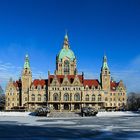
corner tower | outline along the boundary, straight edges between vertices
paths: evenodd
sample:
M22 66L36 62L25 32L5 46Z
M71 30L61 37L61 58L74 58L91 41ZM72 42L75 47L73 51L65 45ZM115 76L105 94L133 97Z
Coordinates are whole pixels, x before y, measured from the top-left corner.
M26 104L28 101L29 90L32 80L32 74L30 66L29 58L27 54L26 54L25 58L24 67L22 73L22 106L26 106Z
M76 72L76 58L73 52L70 48L69 44L68 35L66 34L64 38L64 40L63 47L58 55L57 54L56 61L56 74L59 75L74 75Z
M110 71L107 63L107 59L106 55L104 55L103 60L103 64L102 65L100 77L102 89L106 91L109 91L110 89Z

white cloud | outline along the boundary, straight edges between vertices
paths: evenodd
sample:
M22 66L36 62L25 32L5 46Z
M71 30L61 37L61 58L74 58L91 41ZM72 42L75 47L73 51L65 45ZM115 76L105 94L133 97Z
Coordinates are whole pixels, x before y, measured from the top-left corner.
M10 63L8 63L0 62L0 83L3 89L5 90L6 85L11 77L13 80L18 80L19 78L20 76L21 78L22 68L23 67L17 67ZM40 78L45 78L43 79L47 78L47 73L42 72L37 70L36 68L32 68L33 74L33 79L37 78L35 79L42 77Z
M112 71L112 76L113 74L114 78L118 80L121 79L123 80L127 88L128 92L134 91L135 92L140 92L140 56L139 56L135 58L128 64L122 69L117 69Z
M140 92L140 56L137 57L132 60L132 61L122 68L116 67L116 63L115 66L115 68L111 67L110 66L111 74L111 75L116 81L123 80L125 85L126 85L128 93L129 92L131 91ZM21 78L22 67L17 67L10 63L5 63L1 61L0 62L0 83L2 86L4 90L7 83L11 76L14 79L12 80L17 80L20 76ZM89 79L93 78L95 79L99 79L100 75L100 71L91 70L85 69L80 69L79 72L81 73L83 71L85 75L85 78L89 78ZM43 72L33 67L32 68L33 79L37 79L39 78L46 79L47 77L47 72Z
M111 76L112 76L114 80L119 81L119 80L123 80L125 85L126 85L127 91L128 93L132 91L135 92L140 92L140 56L138 56L135 58L124 66L120 68L120 66L116 64L115 65L114 64L115 68L112 66L110 66ZM90 78L99 79L100 75L100 71L97 71L97 70L93 72L93 70L83 69L79 70L82 71L84 71L85 75L86 78Z

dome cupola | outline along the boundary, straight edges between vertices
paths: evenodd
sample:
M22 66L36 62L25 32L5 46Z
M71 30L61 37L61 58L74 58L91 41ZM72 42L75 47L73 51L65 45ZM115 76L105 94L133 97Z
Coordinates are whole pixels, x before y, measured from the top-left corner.
M62 58L66 58L65 57L69 59L70 61L74 61L75 60L75 56L72 50L70 49L68 37L67 32L64 38L64 40L63 47L58 55L58 60L60 61L64 59Z

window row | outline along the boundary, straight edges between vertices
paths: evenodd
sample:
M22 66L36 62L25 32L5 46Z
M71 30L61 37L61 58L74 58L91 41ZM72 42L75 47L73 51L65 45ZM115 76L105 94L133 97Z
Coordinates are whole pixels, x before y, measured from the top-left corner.
M118 96L122 96L123 95L124 97L125 93L118 93L118 95ZM117 94L117 93L110 93L110 96L115 95Z
M8 98L7 97L7 101L11 101L9 100L14 101L19 101L19 98L10 98L12 99Z
M18 95L20 94L18 93L10 92L6 94L9 95L13 96L17 94Z
M99 89L100 91L101 87L95 86L97 87L90 87L92 86L89 87L87 86L83 88L86 90L89 90L90 89L94 90Z
M100 94L97 96L97 100L99 101L102 101L102 98ZM96 96L93 94L91 98L92 101L96 101ZM89 95L87 93L85 100L88 101L90 100Z
M65 93L63 97L63 100L66 101L70 101L71 99L70 95L67 93ZM54 93L53 96L53 101L59 101L60 100L60 96L56 93ZM78 93L77 92L74 96L74 100L76 101L80 101L80 94Z
M114 103L107 104L106 102L106 106L109 106L107 105L112 106L117 106L117 104L120 108L120 106L124 106L124 103L117 103L119 104L116 103L112 104Z
M46 101L46 95L43 96L43 97L39 94L38 93L37 97L33 94L31 96L31 101L35 101L36 99L37 98L37 101L43 101L40 99L45 98L42 100ZM26 99L25 98L25 100L26 100Z
M120 99L122 98L107 98L106 96L105 101L125 101L125 98Z
M53 96L53 101L59 101L60 99L60 95L59 97L58 93L54 93ZM63 97L63 100L66 101L70 101L71 99L70 100L70 95L67 93L65 93ZM80 94L78 93L77 92L74 96L74 101L80 101ZM90 101L90 98L88 94L85 96L85 100L87 101ZM97 100L99 101L102 101L102 98L100 94L97 96ZM92 101L96 101L96 96L93 94L91 99Z
M19 103L15 104L17 103L14 103L10 104L12 103L7 103L7 106L11 106L14 107L15 106L19 106Z
M76 90L81 90L81 88L79 87L75 87L73 88L74 92ZM63 90L71 90L70 87L64 87ZM52 88L52 90L59 90L61 89L54 87L56 88Z
M33 90L38 89L36 90L41 90L46 88L46 86L32 86L31 90L32 89Z

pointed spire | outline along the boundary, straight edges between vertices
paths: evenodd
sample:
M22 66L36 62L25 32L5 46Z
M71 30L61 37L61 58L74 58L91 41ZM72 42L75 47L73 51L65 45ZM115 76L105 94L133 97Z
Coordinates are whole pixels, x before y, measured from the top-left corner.
M71 48L69 46L69 43L67 31L66 32L66 33L64 37L64 43L63 48L67 49Z
M30 69L30 66L28 54L26 54L25 59L24 65L24 69Z
M10 76L9 82L13 82L12 76L11 78Z
M68 36L67 31L66 29L65 38L64 36L65 40L69 41L68 40Z
M107 59L106 55L104 55L103 60L103 62L102 69L106 69L109 70L108 64L107 63Z

